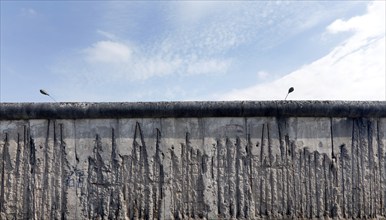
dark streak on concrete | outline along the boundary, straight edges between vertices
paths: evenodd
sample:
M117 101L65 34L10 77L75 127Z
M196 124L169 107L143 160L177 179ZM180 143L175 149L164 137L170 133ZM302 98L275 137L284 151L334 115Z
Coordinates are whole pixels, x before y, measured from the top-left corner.
M71 138L78 139L76 127L71 128L71 123L62 120L58 126L56 118L61 104L48 104L56 107L48 111L53 114L47 119L38 122L24 121L9 122L12 126L2 126L0 152L0 219L39 219L43 218L64 219L75 217L82 219L100 218L105 219L169 219L197 219L218 217L224 219L234 218L241 219L334 218L385 218L385 188L386 170L384 145L385 139L384 102L333 102L331 107L322 107L326 112L316 111L312 113L313 104L318 105L324 102L265 102L277 105L268 113L256 101L255 112L242 110L221 112L221 103L216 102L208 112L203 108L197 112L182 103L183 108L173 106L153 115L151 111L129 115L130 109L113 117L169 117L175 107L179 109L176 113L178 117L197 116L208 117L212 114L219 116L276 116L269 119L244 118L244 133L218 135L210 133L210 129L201 131L209 133L201 136L193 128L179 133L186 137L176 142L168 142L168 129L132 120L125 124L113 120L98 132L91 122L89 127L79 127L84 132L95 129L95 135L90 144L95 149L88 155L78 155ZM309 124L303 124L303 130L312 129L315 135L303 134L300 128L302 121L299 116L328 116L320 122L324 127L311 128ZM96 106L88 108L86 115L78 114L75 106L75 113L66 113L63 117L72 116L88 118L113 116L113 110L107 112L99 111ZM121 137L126 129L130 131L127 135L132 143L122 141ZM333 149L318 144L323 138ZM208 139L197 146L197 136ZM3 117L7 120L15 116L26 117L17 113ZM215 120L211 126L222 126L221 119ZM45 116L29 111L27 117ZM337 118L341 113L339 109L346 109L343 118ZM76 179L70 186L67 181L69 177ZM128 106L141 106L137 103L123 103ZM127 155L120 155L120 150L131 152ZM79 208L79 213L73 209L75 201ZM276 108L281 103L291 106ZM310 135L313 140L303 144ZM355 103L359 105L350 110L350 106ZM168 105L162 102L157 108ZM301 109L308 105L308 110ZM120 105L115 102L112 107ZM238 102L230 102L231 106ZM294 118L286 117L293 114ZM13 205L19 201L20 205Z

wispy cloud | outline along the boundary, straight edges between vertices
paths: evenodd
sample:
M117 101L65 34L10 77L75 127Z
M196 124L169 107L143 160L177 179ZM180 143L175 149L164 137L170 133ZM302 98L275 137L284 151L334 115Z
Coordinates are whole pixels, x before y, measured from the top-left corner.
M126 84L120 94L132 94L132 97L154 96L162 93L160 88L169 91L168 97L173 97L172 92L184 95L190 93L182 89L196 87L200 82L199 77L203 78L220 75L224 76L246 74L237 68L245 64L244 58L250 59L250 53L257 57L263 56L266 51L279 45L292 37L325 21L327 17L323 13L327 6L315 1L311 3L285 1L241 2L169 2L162 4L155 4L124 2L104 2L102 19L94 32L98 35L88 45L78 49L78 53L69 55L54 67L55 71L72 83L79 85L79 89L85 90L92 87L105 87L117 84ZM269 70L258 72L252 69L250 73L264 83L272 78ZM203 88L202 93L206 95L210 92L210 88ZM338 15L339 9L334 9L327 12ZM232 88L233 81L223 87ZM138 84L145 84L148 86L139 88ZM153 81L163 81L163 86ZM177 88L174 84L180 84Z
M354 17L347 20L337 20L327 27L327 31L333 34L344 31L352 31L353 35L325 56L275 81L254 86L244 89L235 90L225 95L220 97L220 99L233 100L238 100L253 99L258 100L283 99L289 87L294 86L296 91L289 98L296 99L365 100L381 100L385 98L385 61L386 57L385 52L385 9L385 2L381 1L377 1L369 4L366 14Z
M38 15L37 11L35 9L31 8L22 8L20 11L21 15L23 16L34 17Z
M131 59L132 51L129 47L124 44L118 42L108 41L99 41L91 46L91 47L85 49L84 51L86 60L90 62L91 63L104 63L108 64L123 63L127 62Z
M231 62L230 60L221 60L211 59L205 60L207 59L202 59L200 60L192 60L191 62L187 62L186 73L192 75L212 73L223 73L227 72L227 68L228 69Z
M267 2L244 4L237 2L220 3L216 2L201 2L167 3L164 10L159 9L160 5L154 6L166 19L161 25L168 28L154 41L148 42L143 42L144 35L140 39L123 37L118 37L116 33L122 33L121 30L127 28L134 32L142 31L142 27L136 26L133 22L132 16L136 19L143 19L133 11L133 3L112 2L109 6L105 18L113 24L108 32L98 28L97 33L109 40L95 42L83 50L83 57L74 57L76 64L78 59L86 61L80 65L86 65L85 69L92 70L93 74L109 69L109 73L98 75L111 75L115 78L130 80L145 80L153 77L169 75L194 75L219 73L226 74L232 64L234 55L228 55L228 51L236 49L239 45L250 45L257 49L278 43L281 37L296 33L297 29L303 22L300 15L296 15L296 11L302 10L306 7L316 7L304 5L300 7L286 2ZM292 22L288 22L288 17L293 17ZM119 23L123 20L128 20L125 24ZM78 74L88 74L79 71ZM114 13L110 12L114 8Z
M79 79L81 81L85 78L93 79L94 82L108 82L121 81L134 82L140 80L147 80L153 77L160 77L170 75L191 75L214 74L225 74L232 60L226 59L208 59L205 57L200 58L196 56L184 56L164 50L157 50L153 52L149 52L142 48L131 43L115 41L99 41L82 50L76 57L72 57L60 65L59 65L61 73L66 75L73 80Z
M118 39L116 35L112 33L106 31L100 30L98 28L97 33L99 34L104 37L105 37L110 40L116 40Z

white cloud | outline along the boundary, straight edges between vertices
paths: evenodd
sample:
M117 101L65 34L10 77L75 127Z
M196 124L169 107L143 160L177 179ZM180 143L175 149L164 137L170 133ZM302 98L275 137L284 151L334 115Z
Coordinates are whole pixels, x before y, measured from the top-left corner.
M131 79L147 79L154 76L160 76L178 74L196 75L201 74L226 73L232 63L230 58L225 54L241 45L255 47L257 53L262 49L279 43L288 37L315 25L327 17L310 11L314 9L318 11L322 8L317 2L313 3L269 2L251 2L247 3L207 1L203 2L189 1L185 2L172 2L165 4L167 10L161 10L161 5L150 6L145 4L149 9L157 11L167 17L165 24L160 21L159 25L166 27L164 32L158 36L156 42L143 44L142 39L138 40L132 39L136 47L117 41L117 36L105 31L97 30L99 34L111 40L106 42L99 42L87 49L88 55L87 60L108 63L120 63L118 68L114 67L109 69L118 69ZM134 25L133 21L145 19L134 11L143 4L136 5L131 3L113 2L108 4L107 17L110 22L109 27L101 28L111 30L115 29L119 30L127 28L146 33L145 28ZM130 23L121 24L122 17ZM133 69L142 72L133 74ZM334 9L328 13L336 13ZM114 27L117 22L119 27ZM141 22L135 22L138 26ZM267 20L272 20L271 24Z
M246 89L235 90L221 97L221 99L232 100L247 100L252 99L257 100L284 99L284 98L289 87L294 86L296 91L290 95L288 99L307 100L321 99L332 100L383 100L385 97L385 61L386 57L385 52L385 2L381 1L377 1L369 4L367 13L361 16L354 17L346 21L338 20L332 23L327 29L330 33L337 33L343 31L354 31L352 36L325 56L318 60L310 64L306 65L291 73L275 81L263 84L259 84Z
M110 40L111 41L99 41L84 49L77 55L80 57L72 57L67 60L62 62L57 68L58 73L74 80L82 81L86 80L96 83L103 83L123 81L132 82L140 80L146 80L155 77L161 77L169 75L184 76L188 75L215 74L226 73L230 65L231 61L226 59L215 58L199 57L192 55L183 55L169 50L169 49L162 47L151 50L130 43Z
M257 74L258 79L262 80L266 80L269 76L270 74L268 72L264 71L259 71Z
M81 85L83 90L85 80L92 87L105 87L112 86L115 90L115 84L126 84L125 93L136 93L148 96L156 96L152 85L145 89L132 88L136 84L147 84L157 81L157 86L164 88L172 87L161 83L169 82L182 84L181 89L196 87L195 83L200 81L199 77L211 74L230 74L226 78L231 79L236 72L241 75L249 71L248 67L244 67L242 61L247 55L243 53L245 48L259 55L294 36L326 20L327 15L313 11L327 11L318 2L306 3L293 3L287 1L277 6L275 2L250 2L246 3L234 2L168 2L165 8L158 4L154 8L146 3L116 2L108 2L107 13L102 19L105 23L100 24L95 32L107 40L96 42L84 49L76 56L70 57L65 65L60 65L56 67L61 73ZM251 70L251 74L261 82L266 82L273 78L266 72L258 72ZM200 88L206 96L211 90L207 88ZM186 95L174 90L170 94ZM331 9L328 13L337 14L336 9ZM235 85L224 84L224 89ZM181 79L189 75L189 80ZM247 99L243 95L240 99ZM237 68L243 69L240 73ZM252 92L251 98L255 97ZM276 93L270 92L271 96ZM172 95L162 94L170 97ZM258 68L267 68L263 66Z
M110 41L99 41L83 51L86 55L86 59L90 62L94 62L113 63L127 62L129 61L131 57L132 51L128 46L122 43Z
M368 6L368 13L364 15L354 17L346 21L339 19L337 20L327 27L327 30L332 33L337 33L347 31L352 31L356 32L357 37L363 37L367 38L379 35L385 32L385 9L384 2L374 2Z

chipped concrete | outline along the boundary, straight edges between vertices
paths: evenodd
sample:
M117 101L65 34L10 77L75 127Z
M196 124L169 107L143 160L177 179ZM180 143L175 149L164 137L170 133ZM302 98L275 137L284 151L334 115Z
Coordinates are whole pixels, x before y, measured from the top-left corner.
M185 113L183 117L166 117L169 112L152 116L136 113L135 117L122 114L117 117L78 117L73 112L63 119L49 116L56 113L55 104L42 114L23 109L9 120L5 114L11 108L24 108L10 104L2 105L0 127L0 219L268 219L305 218L386 218L386 165L385 161L386 131L386 121L384 103L368 103L364 106L378 106L376 111L364 107L352 108L347 112L347 117L342 116L342 107L338 112L328 111L312 117L313 109L302 109L297 117L294 108L305 104L300 102L284 110L278 107L274 114L257 109L255 115L250 113L246 116L234 110L228 116L216 117L205 112ZM173 111L173 104L168 103L168 111ZM210 107L217 109L216 102Z

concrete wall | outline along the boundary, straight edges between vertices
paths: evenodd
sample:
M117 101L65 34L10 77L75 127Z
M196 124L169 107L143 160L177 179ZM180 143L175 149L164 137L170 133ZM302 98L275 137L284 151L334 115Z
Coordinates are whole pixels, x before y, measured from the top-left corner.
M386 102L243 102L219 103L111 103L1 104L0 114L0 219L220 219L313 218L317 217L364 218L386 217Z

